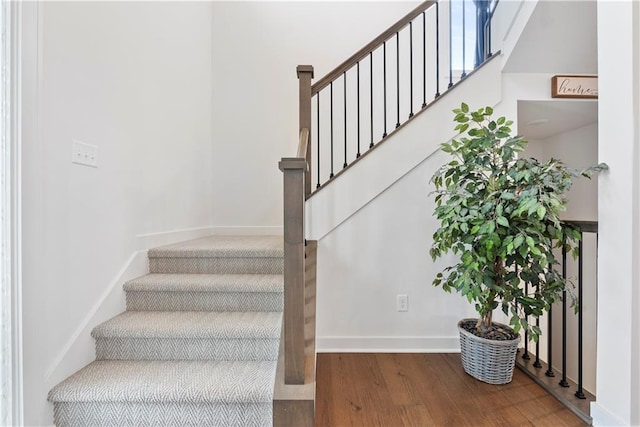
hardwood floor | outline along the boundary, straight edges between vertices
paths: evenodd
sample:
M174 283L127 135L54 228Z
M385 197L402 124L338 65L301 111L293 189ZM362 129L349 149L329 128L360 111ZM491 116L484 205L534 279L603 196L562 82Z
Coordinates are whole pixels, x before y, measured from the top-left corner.
M501 386L488 385L469 376L463 371L459 354L317 354L316 427L361 426L365 427L384 426L394 427L407 426L423 427L429 426L585 426L583 422L519 370L515 369L513 381L509 384Z

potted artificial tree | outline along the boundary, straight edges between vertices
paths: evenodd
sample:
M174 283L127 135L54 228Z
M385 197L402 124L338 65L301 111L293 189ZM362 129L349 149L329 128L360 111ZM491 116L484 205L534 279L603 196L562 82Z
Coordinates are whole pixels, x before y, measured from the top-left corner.
M594 172L608 168L604 163L581 170L573 170L554 158L544 164L533 158L518 158L527 143L521 136L511 136L511 122L503 117L492 119L493 110L490 106L472 112L464 102L454 113L458 137L442 145L442 150L454 158L435 172L431 180L435 187L435 215L441 225L434 234L430 254L434 260L450 251L459 256L459 262L438 273L433 283L448 292L455 290L475 304L479 319L464 319L459 322L463 366L466 372L477 379L494 384L503 384L511 381L521 329L527 331L533 340L537 340L541 332L537 326L527 323L528 316L541 316L567 287L567 282L555 269L557 263L553 250L564 242L570 251L580 236L579 231L562 223L559 216L567 204L566 193L571 187L573 178L579 176L591 177ZM509 318L509 326L492 322L492 313L499 307Z

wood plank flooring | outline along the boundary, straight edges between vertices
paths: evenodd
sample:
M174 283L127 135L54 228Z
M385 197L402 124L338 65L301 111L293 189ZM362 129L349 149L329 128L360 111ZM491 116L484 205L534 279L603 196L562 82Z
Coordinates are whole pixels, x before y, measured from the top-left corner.
M462 368L459 354L331 354L317 355L316 400L316 427L326 427L361 426L365 427L438 426L585 426L583 422L519 370L515 369L513 382L502 386L489 385L476 380L465 373Z

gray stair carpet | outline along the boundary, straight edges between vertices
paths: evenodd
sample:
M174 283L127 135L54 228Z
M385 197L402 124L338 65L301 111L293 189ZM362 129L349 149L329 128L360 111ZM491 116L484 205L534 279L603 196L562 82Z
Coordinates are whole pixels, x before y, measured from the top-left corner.
M152 311L283 311L283 306L283 274L150 274L125 283L127 310Z
M54 404L54 421L57 426L266 426L272 425L272 403L275 369L281 329L283 298L283 238L271 236L246 237L230 236L214 236L148 250L151 273L125 283L127 311L95 327L91 333L96 342L96 360L50 390L48 398Z
M231 274L283 274L283 247L282 240L277 241L271 236L257 236L248 241L245 237L233 236L217 236L203 238L181 243L165 246L149 250L150 273L208 273Z

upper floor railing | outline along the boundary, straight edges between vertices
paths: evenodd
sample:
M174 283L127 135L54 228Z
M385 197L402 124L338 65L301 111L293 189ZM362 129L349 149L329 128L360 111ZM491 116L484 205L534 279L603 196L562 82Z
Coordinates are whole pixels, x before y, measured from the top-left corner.
M532 350L525 335L523 351L517 359L517 364L534 378L546 389L586 422L590 422L589 403L595 400L594 378L595 374L595 342L596 336L595 323L597 284L594 269L585 272L585 268L594 267L597 263L597 243L598 223L594 221L567 221L565 224L578 230L581 237L577 244L574 263L568 256L565 244L561 245L562 277L575 284L575 291L563 292L561 300L554 304L543 318L535 318L536 325L540 327L541 319L544 323L543 331L546 337L545 342L537 341ZM589 384L590 392L585 388L585 375L589 376ZM591 314L591 318L585 319L585 313ZM561 363L555 364L559 357ZM541 350L541 344L547 348Z
M306 157L308 164L306 195L310 195L312 188L320 189L429 105L492 55L487 42L491 28L491 16L497 1L455 0L441 3L431 0L421 4L311 86L313 66L298 66L300 85L300 129L310 129L311 140Z

